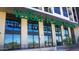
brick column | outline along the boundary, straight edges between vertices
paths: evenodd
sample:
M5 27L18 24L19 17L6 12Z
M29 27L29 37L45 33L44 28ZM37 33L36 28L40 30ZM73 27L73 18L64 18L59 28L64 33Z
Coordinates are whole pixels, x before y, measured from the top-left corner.
M5 24L6 16L6 12L0 12L0 50L3 50L4 48L4 41L5 29Z
M22 18L21 21L21 48L28 48L28 37L27 39L28 35L28 31L27 24L27 19Z

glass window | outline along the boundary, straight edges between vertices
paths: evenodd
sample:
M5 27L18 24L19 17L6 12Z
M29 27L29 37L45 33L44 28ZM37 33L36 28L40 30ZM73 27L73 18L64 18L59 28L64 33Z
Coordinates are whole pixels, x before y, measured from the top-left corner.
M60 7L54 7L54 12L58 14L61 14L60 9Z
M33 44L34 46L33 41L33 35L28 35L28 48L33 48Z
M49 47L52 46L53 42L52 41L52 36L51 29L51 25L44 24L44 33L45 43L45 47Z
M38 24L33 24L33 28L34 32L38 32Z
M70 20L73 21L73 19L72 8L68 7L68 12Z
M18 21L14 21L13 24L15 25L13 27L15 31L20 31L20 27L21 27L20 23Z
M48 47L48 36L44 36L45 40L45 46Z
M62 45L62 40L61 31L61 27L60 26L56 26L56 38L57 44L58 46Z
M5 48L8 49L12 49L13 47L13 43L12 45L13 39L12 34L5 34L5 40L6 38L5 43Z
M49 38L48 42L50 47L51 45L52 47L52 36L47 37Z
M69 35L68 28L66 26L64 29L64 34L65 38L69 37Z
M20 23L21 25L20 20L21 19L17 20L19 19L15 19L17 18L15 17L10 14L11 15L7 14L6 24L5 29L5 38L4 42L5 46L4 44L5 49L16 49L20 48L21 42L20 44L21 40L20 42L21 38L21 35L20 37L21 33L21 28ZM10 18L11 17L13 18Z
M7 23L6 26L6 30L13 30L13 24L11 20L11 23L8 19L6 22Z
M38 35L34 35L34 46L35 48L39 47L39 40Z
M44 11L52 13L51 8L52 7L44 7Z
M74 19L77 23L77 20L76 11L74 7L72 9L73 11Z
M48 7L44 7L44 11L48 12Z
M5 44L12 42L12 34L6 34L5 37L6 41L5 39Z
M33 28L32 24L28 24L28 32L33 32L33 31L32 28L33 30L32 26Z
M51 7L51 13L53 13L53 7Z
M64 16L68 17L67 8L66 7L62 7L63 13Z
M28 36L29 45L28 43L28 48L38 48L39 46L39 32L38 27L38 23L34 21L30 22L28 22L28 31L29 29L28 33L29 37Z
M7 18L6 24L7 22L6 26L6 30L14 30L19 31L20 29L20 24L16 21L12 21L8 19Z
M20 48L20 35L16 34L14 34L14 48Z

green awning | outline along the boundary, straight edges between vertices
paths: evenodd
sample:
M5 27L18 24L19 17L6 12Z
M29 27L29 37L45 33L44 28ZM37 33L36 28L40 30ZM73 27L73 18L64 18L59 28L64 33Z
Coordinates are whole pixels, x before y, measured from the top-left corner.
M16 9L13 10L13 11L16 16L16 17L21 18L27 18L29 20L38 21L42 22L44 18L43 16L35 14L32 10L23 11ZM58 20L60 19L57 19L49 18L47 15L45 20L47 24L48 23L52 23L59 26L64 25L64 26L74 28L75 26L75 24L70 23L63 21L65 22Z

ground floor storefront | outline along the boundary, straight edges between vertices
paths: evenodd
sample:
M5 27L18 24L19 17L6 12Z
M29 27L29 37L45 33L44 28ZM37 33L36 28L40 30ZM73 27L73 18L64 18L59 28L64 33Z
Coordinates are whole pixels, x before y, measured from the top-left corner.
M26 18L18 18L13 14L5 12L0 12L0 50L9 50L24 49L33 49L37 48L36 49L42 48L46 48L50 47L48 48L54 47L55 50L57 46L63 46L63 40L68 37L72 37L75 38L74 35L74 28L69 27L65 26L62 24L63 25L58 25L51 23L47 23L46 20L40 21L36 21ZM73 44L75 44L75 39L72 40Z

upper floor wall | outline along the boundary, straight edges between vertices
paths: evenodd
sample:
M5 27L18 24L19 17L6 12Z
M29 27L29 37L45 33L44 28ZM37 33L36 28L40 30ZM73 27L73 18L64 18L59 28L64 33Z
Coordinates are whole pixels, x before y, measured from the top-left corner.
M34 8L27 7L33 10L41 12L47 14L54 16L58 18L59 18L69 21L69 22L78 23L78 18L76 16L76 9L71 7L32 7Z

